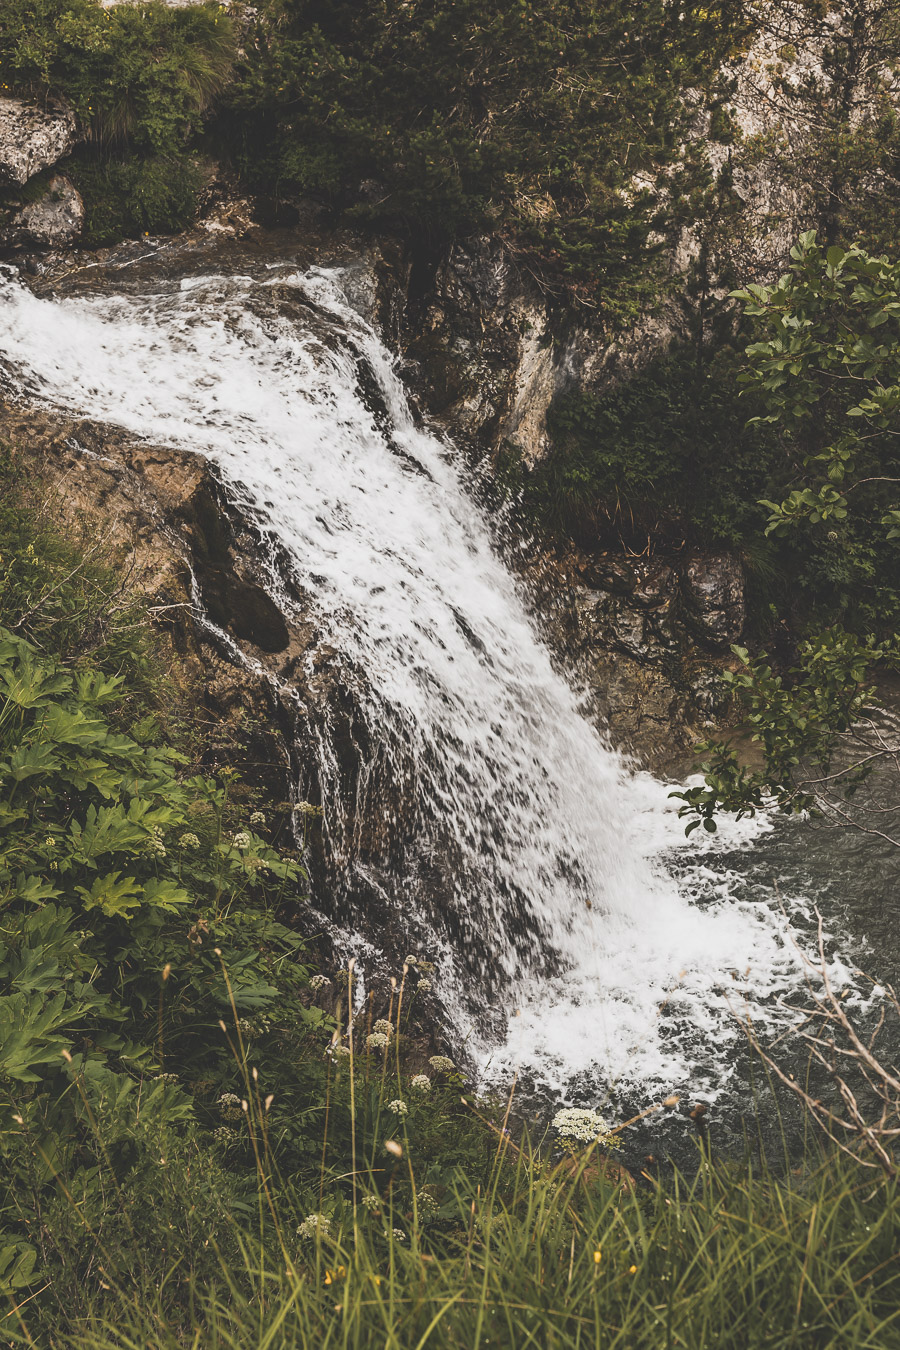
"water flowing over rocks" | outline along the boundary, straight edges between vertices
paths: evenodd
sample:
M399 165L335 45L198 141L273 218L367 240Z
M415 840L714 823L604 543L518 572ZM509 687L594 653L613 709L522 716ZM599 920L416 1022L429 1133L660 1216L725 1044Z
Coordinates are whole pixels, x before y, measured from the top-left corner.
M23 185L36 173L54 164L71 150L78 138L75 116L71 109L63 105L39 107L16 98L2 97L0 101L0 180Z

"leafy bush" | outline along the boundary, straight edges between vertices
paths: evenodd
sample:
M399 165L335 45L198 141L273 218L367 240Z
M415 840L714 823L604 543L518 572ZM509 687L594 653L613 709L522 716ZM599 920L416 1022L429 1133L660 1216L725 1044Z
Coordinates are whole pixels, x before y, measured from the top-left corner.
M199 129L202 117L227 82L235 55L232 24L221 6L211 3L172 9L156 0L104 9L94 0L6 0L0 20L0 74L5 85L38 95L62 92L70 101L93 142L101 149L126 145L145 155L177 154L188 136Z
M68 162L68 169L84 199L85 209L84 243L93 247L113 244L123 238L146 233L170 233L187 227L195 218L198 193L203 181L202 174L196 162L186 156L179 158L129 156L107 159L80 156Z
M233 95L243 168L253 182L283 193L314 193L369 220L397 223L435 242L484 226L500 230L513 250L539 259L546 277L585 288L608 313L629 311L637 295L658 282L646 264L656 248L651 232L676 219L697 170L685 133L703 100L718 101L721 65L745 33L739 5L644 1L638 6L618 0L599 7L584 0L554 0L540 6L480 0L395 0L349 4L339 0L279 0L268 7L246 45L247 61Z

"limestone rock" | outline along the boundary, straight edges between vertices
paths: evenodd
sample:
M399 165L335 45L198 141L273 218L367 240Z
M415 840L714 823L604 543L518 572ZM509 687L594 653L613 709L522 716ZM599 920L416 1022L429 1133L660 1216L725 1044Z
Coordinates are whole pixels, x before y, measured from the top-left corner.
M20 210L10 223L5 235L9 242L26 242L48 247L62 247L72 243L80 235L84 221L84 205L80 195L71 180L63 175L56 175L50 180L47 190L39 199Z
M71 150L77 139L77 129L74 114L68 106L45 109L16 98L0 98L0 178L22 185L36 173L54 164Z
M743 630L745 615L743 572L739 560L730 554L696 555L689 561L683 575L685 596L688 612L701 637L715 645L722 646L738 641Z

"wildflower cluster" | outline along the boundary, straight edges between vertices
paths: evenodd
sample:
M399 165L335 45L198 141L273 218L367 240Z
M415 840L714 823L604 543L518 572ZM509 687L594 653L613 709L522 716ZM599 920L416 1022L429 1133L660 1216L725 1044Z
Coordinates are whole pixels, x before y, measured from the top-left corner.
M410 1086L413 1091L421 1093L428 1093L431 1089L431 1081L427 1075L419 1074L414 1076L411 1080Z
M151 829L150 835L147 841L147 852L152 856L161 859L166 857L166 849L163 840L163 832L160 826L156 826Z
M263 826L266 822L266 817L264 812L257 810L250 814L249 823L253 826Z
M199 849L200 845L199 837L194 833L189 831L182 834L179 839L179 846L183 849L187 849L194 850Z
M350 1057L351 1053L349 1046L337 1043L332 1045L331 1050L332 1056L336 1058L346 1058Z
M298 1227L296 1231L301 1238L310 1239L317 1236L327 1238L332 1235L331 1220L323 1214L315 1213L307 1216Z
M381 1207L381 1198L375 1195L367 1194L361 1198L362 1205L368 1210L373 1213L377 1212Z
M177 1084L179 1080L177 1074L169 1072L162 1072L154 1076L156 1081L160 1082L166 1085L172 1085Z
M251 837L249 833L245 831L237 831L233 837L232 843L235 848L241 851L249 849L251 845Z
M375 1021L373 1028L373 1033L384 1035L389 1039L392 1037L394 1029L392 1024L389 1020L381 1018Z
M329 978L322 974L317 974L310 978L309 985L310 989L316 992L323 990L327 987L331 987L331 982Z
M383 1033L378 1032L374 1032L366 1037L366 1044L369 1049L386 1049L389 1044L389 1037Z
M453 1061L449 1057L441 1055L436 1055L429 1058L429 1064L436 1072L449 1074L455 1071L456 1067Z
M418 981L417 989L422 992L429 992L432 988L432 982L426 979Z
M437 1201L431 1192L424 1189L418 1192L416 1199L419 1212L422 1216L427 1218L433 1216L437 1213L439 1206Z
M242 1113L241 1099L237 1094L230 1092L224 1092L218 1099L218 1105L220 1113L225 1120L240 1120Z
M562 1109L555 1114L552 1123L564 1147L572 1151L595 1142L606 1148L619 1147L618 1137L610 1134L610 1127L599 1113L591 1109L575 1108L570 1107Z
M395 1099L388 1103L388 1110L401 1117L405 1117L408 1113L409 1108L406 1102L401 1099Z
M229 1148L234 1146L238 1142L240 1137L237 1131L227 1125L223 1125L216 1128L213 1133L213 1138L216 1144L224 1148Z

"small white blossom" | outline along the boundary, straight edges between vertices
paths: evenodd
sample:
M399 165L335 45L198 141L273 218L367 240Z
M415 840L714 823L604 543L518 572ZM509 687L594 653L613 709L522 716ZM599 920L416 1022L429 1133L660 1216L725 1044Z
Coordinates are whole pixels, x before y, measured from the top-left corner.
M422 1190L416 1196L418 1211L425 1217L433 1216L437 1211L439 1207L438 1203L434 1196L428 1191Z
M427 992L431 990L432 986L431 982L426 979L419 981L417 987L420 992Z
M431 1089L431 1081L427 1075L421 1074L413 1076L410 1085L412 1090L422 1093L428 1093Z
M233 837L233 846L237 849L242 851L248 849L251 845L251 837L247 831L238 831Z
M163 859L166 855L166 849L159 836L153 835L147 841L147 852L152 856Z
M261 825L265 825L266 821L266 815L261 811L257 810L252 813L249 818L249 823L254 826Z
M414 955L407 955L404 963L408 966L416 966L418 963L418 958Z
M298 1227L296 1231L301 1238L308 1239L318 1236L327 1238L331 1236L331 1221L327 1216L315 1213L307 1216Z
M437 1072L444 1073L450 1073L455 1071L456 1067L453 1061L448 1057L440 1055L430 1057L429 1062L430 1066Z
M241 1098L237 1094L230 1092L225 1092L220 1095L217 1103L221 1115L227 1120L237 1120L241 1118L242 1114Z
M222 1147L227 1148L234 1146L240 1139L239 1133L225 1124L216 1128L213 1133L213 1137L215 1142Z
M346 1058L350 1057L351 1053L350 1047L342 1044L336 1044L332 1046L331 1051L332 1055L337 1058Z
M179 837L179 844L181 848L194 850L200 848L200 841L198 836L192 832L186 832Z
M388 1036L383 1033L375 1032L367 1036L366 1041L366 1045L371 1049L383 1049L387 1048L389 1041Z
M552 1124L564 1145L571 1148L580 1145L586 1145L596 1141L605 1146L615 1146L618 1142L615 1137L609 1137L609 1125L599 1113L590 1109L568 1107L562 1109L555 1114Z
M371 1212L377 1212L381 1207L381 1202L380 1197L373 1195L364 1195L361 1200L362 1205Z
M388 1103L387 1109L393 1113L402 1117L408 1115L408 1105L403 1099L395 1099Z
M317 974L312 976L309 982L309 986L312 990L317 992L331 986L331 980L323 974Z
M404 1231L398 1228L392 1230L394 1239L399 1242L406 1242L406 1235Z
M307 818L315 818L322 815L322 808L305 801L297 804L292 807L292 812Z
M373 1033L384 1035L389 1039L392 1037L394 1029L392 1023L386 1019L379 1019L374 1022L373 1029Z
M165 1085L178 1083L178 1075L170 1072L163 1072L155 1075L155 1081L161 1082Z

